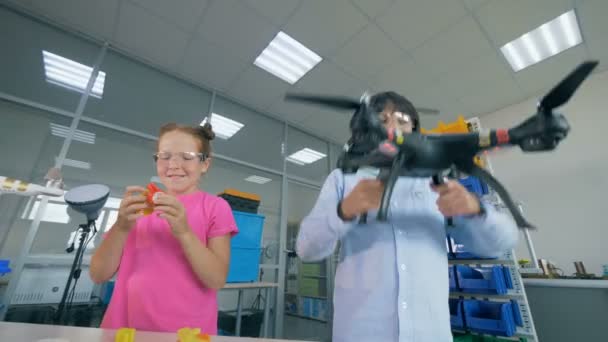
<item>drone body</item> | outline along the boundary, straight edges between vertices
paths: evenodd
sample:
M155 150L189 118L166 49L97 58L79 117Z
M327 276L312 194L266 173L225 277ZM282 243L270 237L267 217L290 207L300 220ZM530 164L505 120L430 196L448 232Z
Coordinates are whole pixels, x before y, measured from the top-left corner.
M286 99L325 105L345 109L354 109L355 112L351 120L351 138L338 163L338 167L346 173L356 172L359 167L369 166L381 169L379 177L386 184L378 214L378 220L386 220L388 207L393 188L399 176L418 177L431 177L436 184L443 179L442 175L445 170L454 169L481 179L497 192L511 213L520 228L534 228L523 217L506 190L489 172L475 165L474 158L479 152L499 146L519 146L523 152L552 151L567 136L570 127L565 117L557 113L553 113L553 109L565 104L584 80L597 65L598 61L589 61L581 64L548 93L538 104L537 112L519 125L513 128L461 134L423 135L416 131L405 134L397 130L388 132L378 119L379 109L369 104L373 101L366 94L358 101L342 98L333 98L310 95L287 95Z

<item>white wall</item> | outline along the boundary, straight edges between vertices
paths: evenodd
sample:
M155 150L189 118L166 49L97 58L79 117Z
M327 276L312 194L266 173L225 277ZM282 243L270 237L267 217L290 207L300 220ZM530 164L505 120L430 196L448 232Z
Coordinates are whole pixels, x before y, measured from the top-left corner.
M566 274L574 273L573 261L583 261L588 272L601 275L603 264L608 264L608 253L606 247L608 240L608 205L606 201L608 190L608 143L605 139L608 126L608 72L593 75L584 83L568 104L555 111L566 114L571 126L571 132L554 153L524 154L517 148L496 153L490 159L496 176L508 189L514 198L524 203L524 212L529 221L539 228L532 235L538 258L546 258L558 264ZM487 128L511 127L535 112L536 97L481 117L482 127ZM522 233L517 252L518 258L529 258Z

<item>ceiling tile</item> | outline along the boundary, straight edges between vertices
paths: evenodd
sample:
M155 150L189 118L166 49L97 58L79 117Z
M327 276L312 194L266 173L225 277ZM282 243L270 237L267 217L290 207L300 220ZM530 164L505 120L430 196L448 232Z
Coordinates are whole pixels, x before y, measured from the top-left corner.
M393 90L406 96L413 91L430 84L433 81L432 74L422 66L416 64L413 59L403 56L390 66L383 69L373 81L373 83L377 89Z
M324 60L320 63L297 82L296 87L298 91L321 94L328 94L354 96L358 96L362 94L349 94L348 91L352 90L357 83L362 83L352 76L342 70L330 61Z
M372 0L374 1L366 0L352 0L355 6L357 7L368 16L373 19L382 14L386 12L397 0Z
M512 40L571 9L572 9L573 0L538 0L534 1L522 0L513 0L509 1L491 1L486 5L478 8L475 12L480 22L491 37L496 45L499 47Z
M551 88L562 79L580 63L588 58L584 45L580 45L572 48L561 53L544 61L529 67L520 71L515 74L516 79L521 88L530 95L540 95Z
M276 26L282 26L291 15L298 5L299 0L245 0L244 3L252 8Z
M467 64L459 66L450 70L441 76L438 81L438 85L442 92L448 93L453 96L459 98L479 89L484 88L491 84L498 79L513 78L511 69L495 52L489 55L485 55L471 59Z
M286 90L291 86L289 84L261 69L252 64L229 88L229 93L260 109L266 108L285 95Z
M345 112L327 111L314 111L307 119L300 123L300 125L314 132L318 132L320 136L325 137L341 144L346 143L350 136L349 124L352 113Z
M591 58L599 59L600 63L596 70L602 70L608 67L608 43L606 36L608 33L608 21L605 19L608 12L608 1L602 0L587 0L579 5L577 13L580 16L579 21L581 25L582 34L586 44L588 46Z
M201 38L197 38L191 42L186 51L182 65L179 68L179 73L196 82L219 90L225 90L250 64L237 58L228 53L221 47L206 41Z
M275 103L268 107L267 111L276 116L286 121L294 123L298 123L303 121L310 115L312 110L316 110L314 106L312 106L294 102L289 102L285 101L281 96Z
M463 0L468 9L473 10L486 4L490 1L488 0Z
M332 1L303 1L301 6L289 21L283 29L286 33L323 57L330 56L335 50L343 45L351 37L368 23L367 18L362 15L348 0L334 0Z
M176 0L172 1L156 0L130 0L132 1L140 6L145 8L175 25L189 32L191 32L195 30L204 9L208 4L208 0Z
M469 107L471 111L470 116L477 116L495 111L499 109L522 101L525 97L515 81L511 78L506 77L498 79L489 84L485 87L479 88L473 92L461 98L460 101Z
M207 40L223 47L229 52L235 56L252 63L259 54L268 44L271 40L278 32L268 21L240 2L233 0L213 1L206 11L202 23L199 28L199 33Z
M171 68L175 66L183 55L187 43L188 37L186 33L141 9L128 2L124 2L120 11L120 16L115 34L115 42L121 47L136 54L145 59L162 66Z
M399 1L393 6L387 12L376 19L377 24L395 40L403 48L407 50L414 49L429 39L453 24L467 13L466 9L461 2L452 0L427 0L423 1Z
M36 0L29 0L25 1L19 1L20 5L25 6L40 14L60 23L66 23L96 38L107 40L111 38L116 18L116 14L118 6L118 0L101 1L87 0L80 1L60 0L56 1Z
M353 75L362 79L372 79L377 77L377 73L383 68L395 61L404 54L376 25L371 24L359 33L342 48L338 51L336 55L332 60Z
M489 42L484 36L474 19L470 16L466 16L460 21L448 30L442 33L412 52L413 57L417 63L437 76L443 73L454 69L469 63L472 58L484 55L489 55L496 52Z

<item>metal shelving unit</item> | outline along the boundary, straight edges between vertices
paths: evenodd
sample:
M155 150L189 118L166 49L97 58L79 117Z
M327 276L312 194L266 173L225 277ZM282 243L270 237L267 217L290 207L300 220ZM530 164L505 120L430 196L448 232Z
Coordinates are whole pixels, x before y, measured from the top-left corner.
M498 302L516 300L522 320L523 326L518 326L514 337L510 337L496 336L506 340L511 339L517 341L521 337L525 338L529 342L537 342L538 339L523 282L519 269L519 266L514 249L505 253L502 257L495 259L460 259L447 261L449 265L467 265L475 267L486 265L501 265L508 268L514 288L510 289L505 295L493 294L485 294L450 292L450 298L457 298L487 300ZM500 199L494 191L490 190L490 193L483 198L487 200L499 210L503 212L506 208ZM465 121L471 126L470 131L481 131L481 124L478 118L473 118ZM488 171L493 174L490 162L487 157L482 157ZM476 335L483 335L478 333L467 331L469 333ZM465 332L454 328L453 332Z
M331 258L322 261L310 263L303 263L295 254L295 243L300 225L296 222L288 224L287 249L292 252L288 254L285 280L286 282L285 302L286 306L285 311L286 315L318 321L327 323L331 323L331 291L332 287L331 282ZM318 268L318 272L307 272L303 270L312 265L313 268ZM318 285L308 286L311 284L306 285L306 279L313 283L318 283Z

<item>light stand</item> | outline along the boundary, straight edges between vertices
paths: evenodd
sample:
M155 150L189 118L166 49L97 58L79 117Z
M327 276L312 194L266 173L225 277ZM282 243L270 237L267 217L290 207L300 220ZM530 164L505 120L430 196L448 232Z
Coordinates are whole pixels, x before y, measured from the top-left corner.
M95 222L98 217L110 194L110 190L107 186L99 184L94 184L77 187L67 192L64 196L65 201L71 209L86 215L87 219L87 224L80 224L76 234L74 237L74 241L79 238L78 245L74 259L59 306L54 319L55 324L61 324L65 322L65 317L71 308L71 304L76 291L76 285L81 274L81 266L86 246L90 240L88 237L92 226L94 230L93 237L97 232ZM72 242L72 245L65 250L69 253L75 250ZM70 293L70 288L73 279L73 283L71 296L68 300ZM65 306L69 300L69 306ZM82 230L79 235L80 228Z
M78 247L77 247L76 252L63 294L56 313L55 320L55 324L65 324L64 315L64 309L65 313L69 312L76 289L76 285L79 278L80 278L82 261L88 240L87 239L92 227L93 227L93 237L97 232L94 219L84 224L79 224L79 231L82 230L79 235L74 240L79 239ZM70 286L73 279L74 281L71 297L69 300L69 304L66 309L66 304L68 300L68 295L70 292ZM66 249L67 254L74 251L74 241L72 245Z

